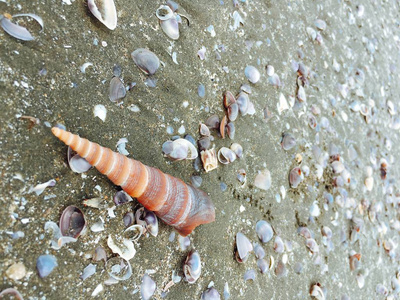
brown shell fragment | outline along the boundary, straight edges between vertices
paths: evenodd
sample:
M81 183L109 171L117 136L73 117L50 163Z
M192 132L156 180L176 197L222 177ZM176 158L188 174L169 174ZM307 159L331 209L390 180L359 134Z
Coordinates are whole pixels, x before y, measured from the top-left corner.
M202 162L203 164L203 168L204 168L206 172L208 172L218 167L218 162L216 153L215 148L213 148L209 150L204 150L200 152Z
M219 129L220 131L221 136L224 140L225 136L227 122L227 118L225 115L221 121Z

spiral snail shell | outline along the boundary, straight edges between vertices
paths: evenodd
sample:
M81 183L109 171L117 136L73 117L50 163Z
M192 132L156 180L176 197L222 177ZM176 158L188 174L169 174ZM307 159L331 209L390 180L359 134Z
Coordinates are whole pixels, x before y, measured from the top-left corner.
M166 174L155 168L147 166L136 160L128 158L107 148L101 146L62 129L53 126L52 133L67 145L68 145L82 157L103 174L107 176L114 184L121 186L123 190L133 197L134 197L147 209L155 212L158 217L167 224L173 226L182 236L186 236L191 233L193 229L199 225L209 223L215 221L215 211L214 206L206 193L170 175Z

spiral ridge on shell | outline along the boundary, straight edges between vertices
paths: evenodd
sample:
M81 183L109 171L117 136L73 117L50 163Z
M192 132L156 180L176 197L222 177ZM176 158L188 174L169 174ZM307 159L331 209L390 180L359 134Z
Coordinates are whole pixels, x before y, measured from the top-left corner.
M164 173L158 169L147 166L136 160L127 157L110 149L59 128L53 126L52 131L54 135L84 158L100 172L108 177L115 185L119 185L126 192L131 196L134 197L147 209L155 212L158 217L167 224L173 226L181 235L185 236L191 233L193 229L202 224L213 222L215 219L215 211L214 206L207 194L175 177Z

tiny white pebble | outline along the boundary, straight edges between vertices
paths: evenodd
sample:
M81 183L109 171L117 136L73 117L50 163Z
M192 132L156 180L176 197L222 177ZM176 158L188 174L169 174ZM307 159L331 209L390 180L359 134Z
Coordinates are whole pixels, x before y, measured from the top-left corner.
M102 41L101 43L103 47L106 47L107 46L107 42L106 41Z
M101 119L104 122L106 118L107 110L104 105L99 104L95 106L94 107L93 112L95 117L97 117Z
M245 210L245 208L242 204L239 209L241 211L239 212L244 212Z
M188 107L189 105L188 101L184 101L182 104L184 108Z

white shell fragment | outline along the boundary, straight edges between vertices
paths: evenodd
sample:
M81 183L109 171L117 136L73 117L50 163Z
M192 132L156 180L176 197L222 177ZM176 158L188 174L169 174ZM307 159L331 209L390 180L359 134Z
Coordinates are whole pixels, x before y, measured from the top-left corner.
M26 28L21 26L14 23L8 18L5 16L0 16L0 24L4 31L10 35L18 39L25 41L29 41L34 40L34 38L31 34ZM44 26L42 18L36 15L32 14L17 14L12 17L30 17L37 21L40 25L42 30L43 30Z
M133 242L131 240L125 239L122 240L122 245L117 245L114 241L110 234L107 241L107 244L112 251L114 253L118 254L122 258L128 261L134 257L136 253Z
M264 171L259 171L255 179L254 184L257 188L259 188L263 190L268 190L271 186L271 175L269 170L267 169L262 170Z
M34 192L37 194L35 195L40 195L47 187L51 187L55 186L56 182L55 178L50 180L44 183L36 185L35 187L31 188L30 192Z
M174 17L173 17L166 20L161 20L160 23L162 29L165 34L170 38L174 40L177 40L179 37L179 24L176 18Z
M147 75L154 75L160 66L160 62L159 59L156 54L149 50L144 48L139 48L137 49L131 53L132 58L137 66Z
M87 4L88 4L89 9L96 18L108 28L111 30L115 29L117 25L117 14L115 5L113 0L88 0Z
M174 14L172 10L168 5L161 5L156 11L156 15L158 19L163 21L171 18L175 15Z
M104 122L106 118L107 110L104 105L100 104L96 105L95 105L93 110L94 116L99 118Z
M289 109L289 105L285 97L281 92L279 98L279 103L277 105L279 116L284 110L288 110Z
M156 284L152 278L147 274L145 274L142 279L141 290L141 296L143 300L149 300L153 295L156 289Z
M249 253L249 252L253 251L253 247L251 243L245 235L240 232L238 232L236 236L237 257L238 262L244 262L247 260Z

